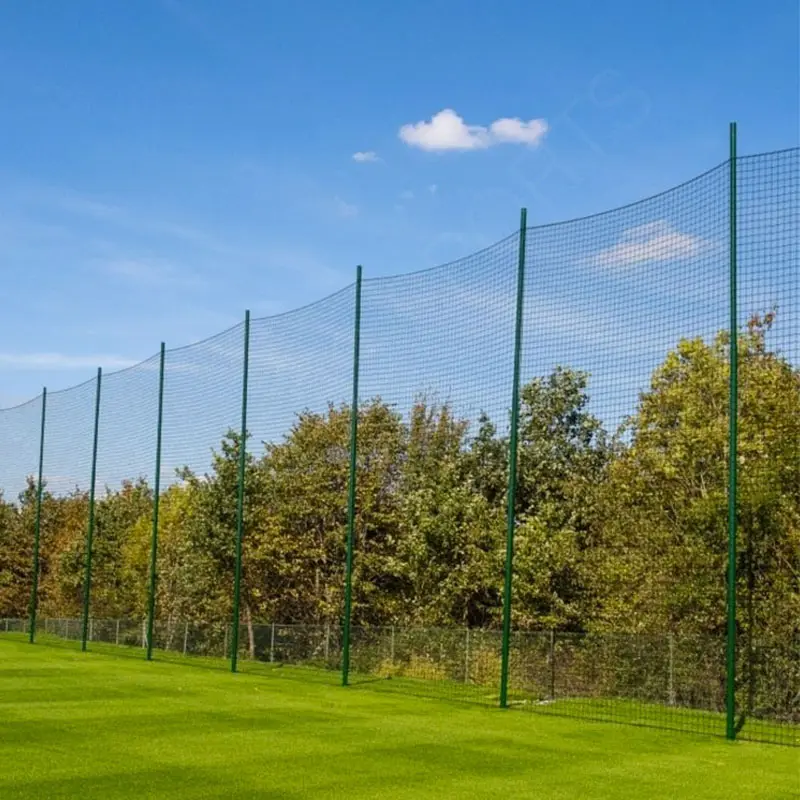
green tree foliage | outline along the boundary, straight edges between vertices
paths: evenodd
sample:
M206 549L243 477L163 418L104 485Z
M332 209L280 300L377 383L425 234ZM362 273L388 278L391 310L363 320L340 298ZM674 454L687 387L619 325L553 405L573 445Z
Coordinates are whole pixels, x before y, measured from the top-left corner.
M654 373L632 416L612 440L590 408L589 375L564 367L530 381L521 390L514 608L515 628L720 635L724 630L727 553L728 337L722 333L711 340L681 340ZM422 398L403 417L379 397L359 407L353 615L355 625L499 625L504 561L508 440L497 429L504 422L482 415L473 429L448 406ZM301 412L282 442L249 445L245 459L246 491L242 597L249 647L254 648L253 619L338 626L342 612L349 466L350 407L330 405L323 413ZM742 632L783 644L800 633L800 371L768 346L774 316L754 317L740 335L739 564ZM157 607L161 622L169 631L184 620L223 625L231 616L240 435L228 431L204 476L183 469L161 498ZM140 479L98 499L93 615L141 618L146 608L153 491ZM41 607L49 615L75 615L80 608L88 499L82 491L58 498L45 491L43 500ZM27 610L36 486L31 481L16 503L0 499L0 614L23 615Z
M599 603L598 625L606 629L641 631L679 630L684 633L722 634L725 626L725 574L727 567L728 389L728 335L720 334L710 344L699 339L682 341L659 368L627 427L627 443L620 447L599 490L591 553L594 594ZM798 633L800 616L800 457L800 372L765 346L773 316L753 319L740 337L739 442L739 586L748 610L739 623L787 642Z
M585 552L591 523L595 515L595 490L602 481L609 456L605 433L599 420L588 411L588 374L557 367L546 379L535 379L522 388L519 435L520 447L520 476L517 511L519 520L515 569L517 577L514 610L517 625L527 628L542 626L572 630L584 628L591 611L588 602Z
M6 501L0 493L0 614L11 616L21 612L26 606L25 592L30 583L30 553L32 552L31 539L25 535L25 529L19 520L19 511L15 505ZM24 492L19 501L24 497Z
M341 613L347 515L350 408L330 406L325 414L302 413L283 443L268 446L258 468L264 477L265 509L249 551L264 564L261 586L263 609L272 617L312 623L337 623ZM361 590L354 596L354 619L380 623L391 614L391 587L396 579L391 563L398 522L396 484L402 449L402 426L399 418L389 407L377 400L360 408L355 540L359 555L354 571L354 582Z
M499 604L502 567L498 557L502 550L502 516L497 505L492 505L485 494L474 489L480 481L491 491L492 473L488 470L471 474L471 470L480 465L480 458L466 449L467 423L453 418L450 408L418 402L412 409L406 435L406 458L399 487L401 518L397 559L405 581L398 619L416 624L443 625L454 623L485 624L494 621Z

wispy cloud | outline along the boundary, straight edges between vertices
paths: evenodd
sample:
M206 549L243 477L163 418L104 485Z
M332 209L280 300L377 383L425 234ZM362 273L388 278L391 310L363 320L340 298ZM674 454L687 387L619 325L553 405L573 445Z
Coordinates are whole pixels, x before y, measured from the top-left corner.
M358 206L347 202L340 197L336 196L334 200L335 205L338 215L344 218L352 218L358 216L359 212Z
M101 367L105 369L120 369L132 366L139 361L114 355L98 355L78 356L52 352L48 353L0 353L0 365L12 369L24 369L80 370Z
M594 266L607 267L628 267L651 262L685 260L696 256L710 247L711 243L701 237L680 231L663 219L627 229L617 243L596 253L590 261Z
M46 189L41 191L42 198L51 200L64 211L104 221L123 223L130 223L130 214L123 209L115 205L85 197L69 191L52 190Z
M189 271L181 265L167 259L142 258L131 254L131 246L117 244L120 231L148 239L148 249L165 252L176 242L194 250L198 262L208 263L211 257L220 256L235 264L252 264L261 267L279 261L281 269L295 270L314 279L328 282L330 269L323 264L321 275L314 274L309 258L301 251L296 259L284 248L253 241L229 238L214 231L170 219L151 210L127 207L61 187L26 186L16 190L9 198L9 203L32 205L38 212L54 210L99 223L102 239L93 236L96 251L88 260L92 268L106 268L118 277L151 285L192 285L198 288L208 280L196 270ZM64 224L50 232L50 237L59 234L58 246L62 246L61 239L68 236L84 245L88 240L85 233L80 238L74 235L75 226L68 218ZM334 213L339 217L356 216L359 208L337 199L333 206ZM15 220L12 229L0 217L0 233L5 243L8 236L18 235L24 221ZM32 226L25 245L40 247L45 230L39 224ZM330 214L331 202L323 198L325 210Z
M436 194L438 190L438 188L437 184L432 184L428 186L428 192L431 194Z
M410 190L405 190L400 193L400 199L408 201L414 199L414 192Z
M486 149L495 145L507 143L535 146L539 144L549 129L545 119L533 119L526 121L516 118L500 118L485 126L468 124L452 109L447 108L434 115L430 120L403 125L399 132L400 139L407 144L427 151L466 150Z
M226 243L220 241L206 231L186 224L165 219L161 215L129 209L102 199L87 196L69 189L58 187L43 187L36 186L24 188L18 195L24 201L30 201L39 206L53 208L66 213L124 229L140 235L147 234L165 236L214 251L226 251L230 249Z
M380 159L375 151L361 151L353 153L352 157L353 160L360 163L376 162L380 161Z
M160 260L120 259L117 259L103 263L100 268L104 272L133 284L144 286L179 286L185 288L200 287L205 283L201 277L195 273L184 269L172 263Z

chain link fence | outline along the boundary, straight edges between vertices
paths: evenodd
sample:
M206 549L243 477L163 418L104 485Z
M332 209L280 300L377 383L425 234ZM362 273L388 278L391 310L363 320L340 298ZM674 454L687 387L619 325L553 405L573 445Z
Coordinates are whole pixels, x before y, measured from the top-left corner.
M698 637L604 634L572 634L553 631L515 633L511 642L510 707L542 714L638 725L721 736L725 720L725 672L724 641ZM496 707L501 666L501 632L450 628L433 629L393 627L373 629L356 628L352 630L351 686ZM337 684L340 678L342 646L341 630L328 626L258 623L241 632L240 666L241 672ZM748 723L752 739L800 746L800 704L797 694L798 674L783 672L787 663L800 664L800 641L782 651L757 646L754 661L764 678L751 702ZM175 620L155 626L154 643L158 659L190 659L189 663L217 669L228 669L232 638L230 625ZM140 656L147 649L147 620L90 619L88 638L90 650L102 653L133 652ZM81 644L82 619L43 619L37 622L39 642ZM0 633L27 634L30 622L24 618L0 619Z

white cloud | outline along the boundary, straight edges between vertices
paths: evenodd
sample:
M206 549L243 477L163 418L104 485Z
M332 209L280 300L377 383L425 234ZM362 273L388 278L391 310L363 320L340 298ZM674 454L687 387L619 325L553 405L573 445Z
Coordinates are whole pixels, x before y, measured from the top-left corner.
M120 369L132 366L140 362L114 355L103 355L75 356L57 353L31 353L27 354L7 353L0 353L0 365L11 368L22 369L32 369L75 370L102 367L106 369Z
M517 118L502 118L494 121L487 127L479 125L469 125L453 109L445 109L432 116L431 121L421 121L416 123L403 125L399 132L400 139L407 144L427 151L468 150L484 149L498 144L507 143L526 144L532 146L538 145L548 129L548 123L543 119L535 119L524 121Z
M359 212L358 206L349 203L337 196L335 196L334 201L339 216L346 218L352 218L357 216Z
M363 163L368 162L376 162L380 160L376 152L374 151L360 151L352 154L352 159L357 162Z
M414 199L414 195L413 191L409 190L404 190L404 191L400 193L400 198L403 200L410 200Z
M430 194L434 194L438 191L438 187L437 184L431 184L428 188L428 190Z
M609 248L599 251L592 259L592 265L607 267L623 267L658 261L682 260L694 257L708 248L710 243L700 237L679 231L663 219L629 229L623 233L619 241Z
M528 144L536 146L548 131L548 123L543 119L533 119L526 122L516 118L502 118L491 123L490 132L496 141L502 142Z

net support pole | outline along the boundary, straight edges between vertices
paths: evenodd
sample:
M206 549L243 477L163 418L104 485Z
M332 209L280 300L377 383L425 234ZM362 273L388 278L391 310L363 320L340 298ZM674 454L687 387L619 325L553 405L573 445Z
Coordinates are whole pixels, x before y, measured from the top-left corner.
M93 542L95 519L95 492L100 410L101 398L102 368L97 369L93 441L89 502L88 521L86 541L85 567L81 650L86 652L87 646L87 639L89 631L89 612L91 593Z
M46 414L47 390L45 386L42 393L41 421L38 472L38 476L36 488L36 499L34 533L33 570L31 595L29 613L29 640L32 645L35 641L36 618L38 603L38 594L41 518L41 512L43 492L43 465L45 436Z
M159 517L161 457L162 450L163 397L164 391L165 357L165 345L162 341L160 350L157 423L156 434L156 446L151 546L148 607L148 626L146 659L152 661L154 619L156 602L157 572L158 531Z
M508 482L507 497L507 532L505 566L503 613L502 652L500 691L500 708L507 708L508 703L509 651L511 626L512 588L513 569L514 537L516 522L515 510L516 502L519 402L523 316L523 301L525 281L525 261L527 222L527 210L523 208L520 215L519 248L516 307L513 377L510 424Z
M235 673L237 669L239 640L241 579L242 569L242 547L244 520L245 479L247 427L247 414L250 326L250 312L248 309L245 314L244 332L241 427L240 432L237 490L236 545L233 608L233 622L231 642L231 671Z
M356 271L354 336L353 353L353 373L352 398L350 412L349 471L348 494L347 529L344 609L342 663L342 685L347 686L349 682L352 593L353 554L356 505L357 437L358 428L359 398L358 388L359 378L362 268L359 264Z
M729 161L730 183L729 212L730 216L729 271L730 340L729 398L729 463L728 486L728 551L727 606L726 679L726 737L730 740L736 739L736 606L737 550L738 426L738 320L737 297L737 135L736 122L731 122L729 131L730 153Z

